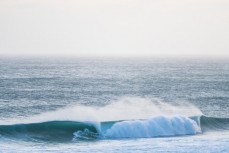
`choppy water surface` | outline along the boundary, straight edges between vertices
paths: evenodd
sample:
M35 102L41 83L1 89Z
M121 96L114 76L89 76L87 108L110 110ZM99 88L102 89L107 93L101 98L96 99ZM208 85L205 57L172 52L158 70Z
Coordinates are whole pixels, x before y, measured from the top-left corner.
M83 152L229 152L229 115L228 111L229 105L229 59L194 59L182 58L135 59L121 58L117 59L105 58L8 58L0 58L0 151L5 152Z

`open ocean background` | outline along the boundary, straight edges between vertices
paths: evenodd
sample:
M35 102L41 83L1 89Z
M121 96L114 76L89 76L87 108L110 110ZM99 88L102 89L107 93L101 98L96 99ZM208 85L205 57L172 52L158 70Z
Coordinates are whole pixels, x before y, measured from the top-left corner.
M0 152L196 152L229 152L229 58L216 59L212 58L59 58L32 58L0 57Z

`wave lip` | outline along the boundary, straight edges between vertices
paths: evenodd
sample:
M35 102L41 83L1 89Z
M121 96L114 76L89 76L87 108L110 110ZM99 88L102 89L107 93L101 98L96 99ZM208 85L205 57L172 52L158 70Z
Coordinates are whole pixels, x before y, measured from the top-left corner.
M161 137L175 136L188 135L193 135L201 132L201 130L197 123L193 120L189 118L180 116L167 117L163 116L159 116L147 120L143 120L125 121L115 123L111 128L106 131L105 136L107 138L116 138L114 139L121 138L142 138Z

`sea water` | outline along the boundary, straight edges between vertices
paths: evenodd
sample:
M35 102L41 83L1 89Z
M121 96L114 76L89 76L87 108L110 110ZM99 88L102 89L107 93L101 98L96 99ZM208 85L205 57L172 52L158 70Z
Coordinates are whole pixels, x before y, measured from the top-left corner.
M0 57L0 152L202 152L229 152L229 60L225 58L218 59L210 58L84 58L24 57Z

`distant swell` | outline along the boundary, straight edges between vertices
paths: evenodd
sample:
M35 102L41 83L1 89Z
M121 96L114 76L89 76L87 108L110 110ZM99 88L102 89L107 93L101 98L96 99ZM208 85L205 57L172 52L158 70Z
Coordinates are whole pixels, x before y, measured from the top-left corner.
M215 118L203 116L191 117L176 116L168 117L162 116L158 116L150 119L142 120L115 121L97 123L89 122L63 121L51 121L45 122L24 124L4 125L0 125L0 137L3 138L18 139L28 141L52 141L63 142L84 140L105 139L137 138L167 137L171 136L194 135L203 132L214 130L229 130L229 118Z

